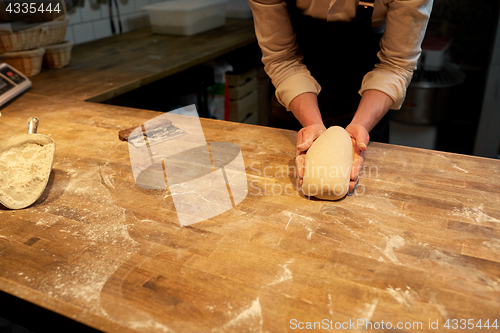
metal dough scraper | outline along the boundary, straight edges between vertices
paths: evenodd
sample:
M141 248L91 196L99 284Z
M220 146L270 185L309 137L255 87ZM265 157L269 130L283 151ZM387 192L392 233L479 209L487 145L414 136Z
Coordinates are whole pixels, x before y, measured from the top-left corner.
M138 126L124 130L119 132L119 139L122 141L127 141L138 149L142 149L146 147L146 142L148 142L150 146L187 134L188 133L179 128L173 125L171 121L167 119L154 119L149 121L149 128L146 137L146 130L142 124L142 131L144 138L138 137L130 137L130 135Z

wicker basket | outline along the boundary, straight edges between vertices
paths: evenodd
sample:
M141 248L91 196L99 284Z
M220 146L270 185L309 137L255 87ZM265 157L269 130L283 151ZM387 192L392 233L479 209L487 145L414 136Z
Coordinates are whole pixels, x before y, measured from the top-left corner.
M39 45L42 46L54 44L60 43L64 41L66 34L66 32L69 21L67 18L63 20L54 20L46 23L42 25L47 29L43 32L44 36L43 44Z
M39 46L40 42L41 29L40 27L36 27L31 29L25 30L15 33L11 33L5 30L0 31L0 52L8 52L22 50L33 49Z
M69 21L68 19L58 20L51 21L16 33L12 33L3 29L0 29L0 52L10 52L15 51L30 50L38 47L62 42L65 38L67 26Z
M50 45L45 46L45 54L43 58L43 63L44 67L51 68L61 68L68 65L70 61L71 57L71 51L73 44L71 41L65 41L62 43Z
M45 52L45 48L37 48L37 49L25 51L11 52L0 54L0 60L11 65L20 71L28 77L34 76L40 72L42 64L42 59Z

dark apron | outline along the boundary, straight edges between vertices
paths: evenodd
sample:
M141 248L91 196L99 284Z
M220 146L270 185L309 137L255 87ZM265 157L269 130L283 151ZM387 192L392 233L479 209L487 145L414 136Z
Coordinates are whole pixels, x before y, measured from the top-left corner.
M290 14L292 25L297 37L298 46L304 57L303 62L311 73L321 86L322 90L318 96L318 105L326 127L337 125L345 127L350 123L359 104L361 98L358 94L364 75L371 70L378 61L377 54L382 33L372 33L372 19L373 7L367 6L358 6L355 19L349 22L332 22L303 15L296 5L296 0L286 0L287 7ZM301 126L292 113L285 110L274 97L270 122L271 126L299 130ZM389 119L386 115L370 133L372 141L388 142Z

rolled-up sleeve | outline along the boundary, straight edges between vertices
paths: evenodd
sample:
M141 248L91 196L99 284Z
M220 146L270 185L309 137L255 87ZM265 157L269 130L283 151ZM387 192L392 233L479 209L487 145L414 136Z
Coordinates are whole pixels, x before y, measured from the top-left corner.
M418 59L421 53L421 43L423 39L432 8L433 0L395 0L387 3L388 9L387 8L386 28L381 41L381 48L378 54L380 62L374 66L376 67L364 76L361 88L359 92L362 95L364 91L372 89L378 90L387 94L394 102L391 109L399 109L404 101L407 88L412 78L413 72L416 68Z
M248 0L253 13L257 39L263 54L262 60L266 71L276 89L276 96L279 102L289 110L289 103L297 96L306 92L312 92L318 94L320 91L320 86L312 76L307 68L302 62L302 56L300 52L296 41L296 37L291 24L289 14L284 0Z

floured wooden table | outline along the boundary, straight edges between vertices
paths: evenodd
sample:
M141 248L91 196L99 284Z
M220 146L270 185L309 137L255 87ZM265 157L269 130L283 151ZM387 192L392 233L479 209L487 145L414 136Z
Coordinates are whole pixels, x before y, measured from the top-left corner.
M365 167L356 195L337 202L308 200L297 193L293 171L295 132L213 120L201 120L205 136L208 142L226 141L237 144L241 149L247 174L249 195L234 208L208 220L181 228L169 191L141 189L134 183L127 144L118 140L118 131L157 117L158 113L26 94L1 111L0 140L24 132L27 117L40 117L39 133L50 134L57 144L53 170L46 192L34 206L20 211L0 210L0 290L98 329L110 332L286 332L316 326L316 331L380 331L388 325L406 332L438 331L428 328L437 322L439 331L460 331L460 327L488 323L500 325L500 161L460 155L374 143L369 146Z

